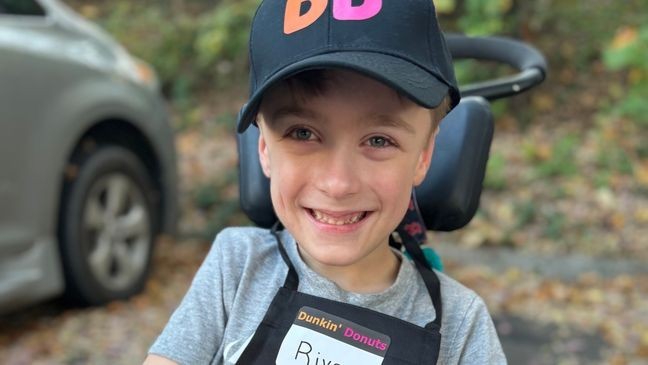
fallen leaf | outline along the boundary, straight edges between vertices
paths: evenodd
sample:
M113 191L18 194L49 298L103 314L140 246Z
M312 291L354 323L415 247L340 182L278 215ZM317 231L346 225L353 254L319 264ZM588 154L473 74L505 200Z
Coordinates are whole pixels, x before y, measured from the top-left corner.
M619 49L624 48L630 44L634 43L638 36L638 32L635 27L627 26L619 28L613 40L611 47L614 49Z

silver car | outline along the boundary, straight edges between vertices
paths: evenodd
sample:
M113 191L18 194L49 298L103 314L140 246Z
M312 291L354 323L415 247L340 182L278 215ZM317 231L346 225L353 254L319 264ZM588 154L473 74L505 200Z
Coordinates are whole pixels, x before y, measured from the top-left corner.
M177 174L173 135L163 101L159 94L156 75L148 65L130 55L110 37L57 0L0 0L0 313L35 302L63 294L81 304L99 304L133 295L142 289L148 274L155 237L162 232L174 233L177 210Z

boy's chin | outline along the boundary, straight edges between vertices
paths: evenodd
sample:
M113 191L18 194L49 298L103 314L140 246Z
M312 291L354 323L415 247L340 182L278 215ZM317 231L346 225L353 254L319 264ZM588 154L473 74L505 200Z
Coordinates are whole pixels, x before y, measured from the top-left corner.
M305 262L310 266L321 266L341 268L352 266L358 262L363 257L362 253L352 249L348 249L343 248L338 245L321 245L315 248L313 248L300 246L300 253Z

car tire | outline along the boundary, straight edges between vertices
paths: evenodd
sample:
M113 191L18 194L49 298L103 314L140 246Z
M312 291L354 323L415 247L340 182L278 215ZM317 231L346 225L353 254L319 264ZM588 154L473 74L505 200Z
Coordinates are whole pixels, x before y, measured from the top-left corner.
M64 185L59 219L60 249L66 282L65 296L75 304L84 305L99 305L114 300L125 299L141 291L145 284L150 268L155 236L155 208L153 202L153 183L148 170L134 153L122 146L97 146L88 152L76 154L68 168Z

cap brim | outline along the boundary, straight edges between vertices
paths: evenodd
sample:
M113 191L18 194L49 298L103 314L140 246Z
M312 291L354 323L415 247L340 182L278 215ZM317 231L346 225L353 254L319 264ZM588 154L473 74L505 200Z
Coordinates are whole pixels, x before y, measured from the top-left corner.
M459 102L459 94L457 90L451 90L451 87L438 76L423 68L402 58L382 53L354 51L345 51L317 55L292 64L276 73L264 82L254 93L239 115L238 128L239 133L244 132L255 119L264 92L277 82L304 71L315 69L330 69L339 68L353 70L380 81L411 98L415 102L427 108L433 108L439 105L445 96L450 92L453 107Z

